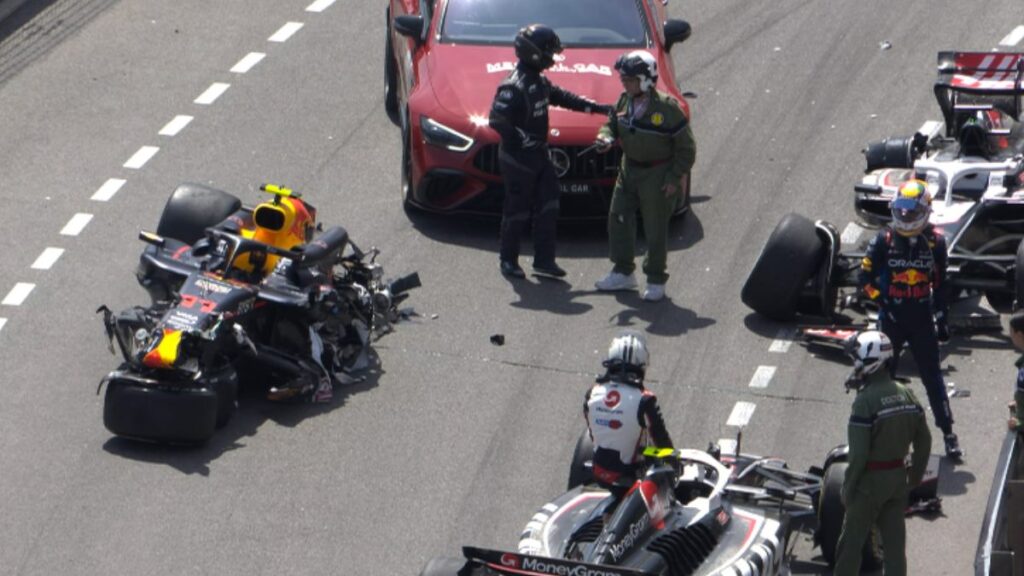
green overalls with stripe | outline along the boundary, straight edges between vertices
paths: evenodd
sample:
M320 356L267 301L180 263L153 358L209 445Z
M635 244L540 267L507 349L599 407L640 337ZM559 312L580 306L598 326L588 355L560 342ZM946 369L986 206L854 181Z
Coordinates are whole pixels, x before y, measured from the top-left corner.
M919 484L925 471L931 448L931 438L924 411L912 391L891 379L884 367L867 376L867 381L854 401L848 427L849 459L843 490L846 514L838 544L834 576L860 575L861 551L872 527L877 525L884 549L884 573L888 576L903 576L907 574L905 553L906 537L904 514L907 503L908 487ZM913 448L911 466L908 473L905 462L911 444Z
M666 270L669 221L676 202L676 195L666 198L661 187L671 182L680 191L682 177L690 172L695 160L696 144L688 120L677 101L666 94L653 89L647 92L649 102L642 114L634 118L634 99L627 93L622 94L615 106L616 114L599 130L598 137L610 140L618 139L624 153L611 202L608 224L610 258L617 273L628 275L635 271L636 215L638 209L643 219L648 250L642 266L649 284L665 284L668 278Z

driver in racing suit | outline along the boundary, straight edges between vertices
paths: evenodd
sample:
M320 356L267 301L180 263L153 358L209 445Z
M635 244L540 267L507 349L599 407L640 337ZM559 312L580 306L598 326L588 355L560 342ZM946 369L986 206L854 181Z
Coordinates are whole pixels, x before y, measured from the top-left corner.
M555 55L562 52L560 40L552 28L539 24L532 24L519 31L514 41L517 66L499 85L490 111L489 124L501 137L499 161L505 184L505 192L500 237L500 271L508 278L524 278L525 274L518 262L521 238L533 214L534 257L533 268L536 273L563 278L567 273L555 262L556 242L556 223L559 212L559 188L547 145L549 126L548 103L578 112L607 114L611 109L554 85L541 73L555 63Z
M643 381L649 358L644 335L628 329L613 339L604 365L607 371L585 395L584 414L594 446L593 475L598 484L611 491L613 498L606 511L606 515L612 511L631 486L639 470L643 448L648 444L661 448L675 448L658 406L656 396L644 387Z
M861 265L859 285L865 295L880 305L878 327L892 340L894 357L889 370L894 377L900 352L905 344L909 344L926 390L936 425L942 431L947 458L958 460L964 456L953 428L953 418L941 371L938 343L949 341L948 314L946 294L947 245L944 237L928 221L931 210L931 199L924 181L914 179L903 184L890 205L893 216L890 227L880 230L869 244Z

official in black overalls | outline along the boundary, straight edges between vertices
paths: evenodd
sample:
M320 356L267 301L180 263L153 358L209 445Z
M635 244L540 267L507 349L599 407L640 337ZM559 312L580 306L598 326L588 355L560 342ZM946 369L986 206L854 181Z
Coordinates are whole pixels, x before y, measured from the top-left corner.
M518 65L498 87L490 114L489 125L501 135L499 161L505 183L505 192L501 230L500 269L508 277L522 278L526 275L518 263L521 237L532 216L534 244L533 270L540 274L562 277L567 273L556 264L556 224L559 212L559 187L547 146L549 104L576 111L591 113L608 113L608 108L553 85L541 72L554 64L554 56L562 51L560 40L551 27L533 23L519 31L514 42Z

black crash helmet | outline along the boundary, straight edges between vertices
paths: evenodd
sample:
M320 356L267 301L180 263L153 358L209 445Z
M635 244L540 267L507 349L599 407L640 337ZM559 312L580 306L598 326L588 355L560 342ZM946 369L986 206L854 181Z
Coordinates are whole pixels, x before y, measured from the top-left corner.
M543 24L531 24L521 29L514 39L515 53L519 61L537 70L545 70L554 64L554 55L562 52L563 49L559 38L553 29Z

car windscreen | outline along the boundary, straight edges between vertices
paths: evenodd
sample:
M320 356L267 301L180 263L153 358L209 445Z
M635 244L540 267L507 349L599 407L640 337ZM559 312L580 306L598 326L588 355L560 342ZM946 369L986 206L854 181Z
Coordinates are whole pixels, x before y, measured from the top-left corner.
M554 29L565 47L647 47L647 24L640 0L448 0L440 27L440 41L446 43L500 44L510 45L518 31L525 26L534 23L542 23Z

